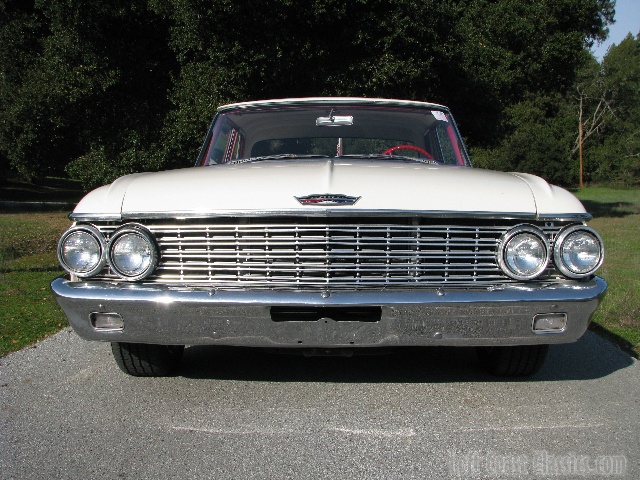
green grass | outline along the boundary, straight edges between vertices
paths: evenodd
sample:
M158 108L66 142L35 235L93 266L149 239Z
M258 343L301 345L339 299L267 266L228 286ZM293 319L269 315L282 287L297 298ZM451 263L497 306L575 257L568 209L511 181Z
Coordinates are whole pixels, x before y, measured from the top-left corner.
M640 353L640 189L631 189L627 190L595 187L578 190L574 193L582 200L586 207L595 217L588 223L599 232L605 242L605 262L598 274L607 280L609 287L606 297L594 316L594 330L611 338L628 351L637 357Z
M27 346L59 330L67 324L66 318L54 299L49 287L50 281L62 273L55 254L58 239L70 224L66 212L54 213L30 213L0 214L0 356Z
M66 212L50 213L30 213L0 214L0 356L24 347L57 331L68 324L65 316L54 300L49 288L50 281L62 273L57 261L55 251L59 236L70 224ZM606 297L594 316L594 330L609 337L629 352L638 356L640 347L640 189L629 190L594 187L579 190L575 192L595 218L588 223L603 236L606 249L606 260L599 273L609 284L609 289Z

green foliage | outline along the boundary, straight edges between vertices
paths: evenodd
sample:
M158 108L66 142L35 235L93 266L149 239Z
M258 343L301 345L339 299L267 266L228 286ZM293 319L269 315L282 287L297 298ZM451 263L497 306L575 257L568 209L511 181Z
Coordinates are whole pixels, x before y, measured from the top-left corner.
M165 160L159 147L152 145L148 150L143 147L138 139L134 138L122 143L120 149L110 149L102 143L91 147L89 152L71 161L66 167L66 173L72 178L79 180L87 191L109 183L121 176L141 171L150 171L159 170L165 167Z
M0 44L0 58L8 60L1 67L12 75L3 75L4 82L0 88L0 101L4 110L0 131L0 153L24 178L33 178L62 173L66 164L74 158L86 155L95 146L104 146L106 151L119 150L131 135L143 138L146 145L159 137L159 129L169 104L166 95L170 80L170 69L175 65L167 45L168 27L160 18L149 11L144 0L115 2L70 0L42 1L31 5L28 12L21 11L16 2L10 3L4 12L8 21L0 30L0 35L11 37L27 51L26 60L13 60L12 44ZM23 34L25 26L33 33L28 42L15 32Z
M534 100L522 101L507 108L505 112L506 119L502 126L506 130L501 145L492 149L476 149L480 162L474 161L474 165L497 170L525 172L538 175L555 184L568 185L575 183L577 171L571 159L565 129L558 112L563 98L536 97Z
M474 148L474 165L501 170L524 171L537 174L554 183L573 186L579 182L579 122L583 124L583 177L585 182L614 184L627 186L640 184L640 37L628 36L618 45L612 46L601 64L586 52L581 55L583 62L572 88L552 97L538 94L506 107L501 125L500 142L495 148Z
M635 38L630 34L618 46L612 46L603 61L603 80L607 88L611 93L611 103L616 116L603 128L599 148L593 153L594 160L598 162L600 166L596 171L597 180L612 181L624 184L632 184L640 181L640 32Z
M533 104L571 91L585 60L585 47L604 37L613 14L612 0L545 0L534 2L504 0L313 0L303 6L290 0L236 2L229 0L139 0L127 1L37 0L32 4L10 0L0 6L0 67L2 75L0 85L0 159L29 179L66 170L90 187L127 172L192 165L206 128L218 104L265 98L328 95L380 96L433 101L451 106L474 151L485 152L478 163L496 164L505 170L521 166L565 184L573 179L554 170L565 167L568 136L551 117L547 104L532 112L534 125L520 121Z
M381 96L434 101L451 106L473 145L496 145L500 140L499 124L504 109L529 93L555 94L573 83L586 40L601 39L611 18L610 1L574 0L530 2L474 0L470 1L360 0L353 2L333 0L314 0L304 10L290 0L278 0L250 2L154 0L152 7L174 23L171 33L171 45L181 66L171 97L175 108L168 116L166 135L178 156L192 159L206 122L217 105L228 102L266 98L325 95ZM237 25L242 28L222 28Z
M640 182L640 35L636 38L629 34L619 45L612 46L600 65L592 57L579 72L579 77L575 87L575 94L566 96L565 111L561 113L565 119L572 118L574 143L571 154L576 158L578 154L578 141L577 122L581 112L584 134L584 177L586 182L608 183L626 185L633 185Z

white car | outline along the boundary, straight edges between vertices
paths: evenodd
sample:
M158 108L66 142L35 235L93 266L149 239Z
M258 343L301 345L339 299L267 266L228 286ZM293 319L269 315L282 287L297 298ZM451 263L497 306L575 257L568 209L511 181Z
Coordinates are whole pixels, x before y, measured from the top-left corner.
M493 374L517 376L534 374L543 363L549 344L573 342L583 335L607 285L594 274L603 262L604 250L600 236L584 223L590 218L576 197L534 175L473 169L454 120L446 107L423 102L360 98L307 98L246 102L219 107L194 168L127 175L86 195L71 215L74 225L60 238L58 258L70 275L54 280L51 287L75 331L84 339L110 342L118 366L127 373L143 377L176 373L185 345L222 345L293 349L306 354L350 354L371 347L430 346L476 346L481 363Z

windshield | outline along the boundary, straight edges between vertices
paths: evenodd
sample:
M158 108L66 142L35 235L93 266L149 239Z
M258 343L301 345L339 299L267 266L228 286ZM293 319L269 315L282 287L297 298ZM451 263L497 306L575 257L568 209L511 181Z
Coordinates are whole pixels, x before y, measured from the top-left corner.
M202 166L229 163L242 163L254 161L336 157L341 158L386 159L450 165L470 165L451 116L446 110L419 108L367 106L338 106L334 108L324 106L284 106L237 110L218 114L209 134L198 163Z

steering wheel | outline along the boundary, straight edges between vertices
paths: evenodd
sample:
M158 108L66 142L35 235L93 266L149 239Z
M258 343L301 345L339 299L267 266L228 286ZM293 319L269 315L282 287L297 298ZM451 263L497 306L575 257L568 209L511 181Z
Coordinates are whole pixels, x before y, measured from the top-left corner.
M383 155L392 155L394 151L401 150L411 150L416 151L422 154L427 158L433 160L433 156L425 150L419 147L412 145L400 145L392 147L382 152Z

